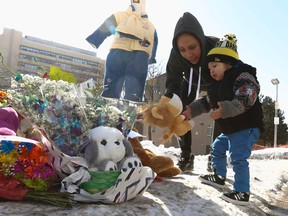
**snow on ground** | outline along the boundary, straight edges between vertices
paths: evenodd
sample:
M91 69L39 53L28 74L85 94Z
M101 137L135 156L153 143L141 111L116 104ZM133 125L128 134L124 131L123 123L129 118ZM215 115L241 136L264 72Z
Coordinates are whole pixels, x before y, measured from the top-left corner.
M208 155L195 157L195 167L192 173L183 174L170 178L165 178L163 182L154 181L144 193L129 201L123 203L112 205L86 204L77 203L72 209L62 209L58 207L36 203L20 202L2 202L0 206L0 215L58 215L67 215L71 216L90 215L110 215L108 216L129 215L133 216L142 215L149 215L198 216L219 215L223 216L227 215L240 216L288 215L288 204L286 198L288 194L288 171L287 167L288 161L288 148L272 148L261 150L253 151L250 161L251 189L250 204L247 206L237 206L220 199L221 191L232 189L233 179L233 172L230 166L228 169L228 181L227 188L220 190L201 183L198 179L199 174L206 173ZM177 157L180 153L180 149L172 147L166 148L162 145L158 147L154 146L151 141L142 141L143 146L150 149L159 155L169 155L176 163Z

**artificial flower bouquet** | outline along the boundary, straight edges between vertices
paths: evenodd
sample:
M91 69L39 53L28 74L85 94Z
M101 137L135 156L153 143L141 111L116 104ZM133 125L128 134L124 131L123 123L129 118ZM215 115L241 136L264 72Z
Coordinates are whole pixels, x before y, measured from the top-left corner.
M0 198L3 198L7 200L27 200L48 203L54 205L65 207L71 207L75 202L71 199L69 193L55 192L47 192L59 180L57 175L49 161L49 155L45 147L37 141L31 139L10 135L0 135Z
M83 103L78 94L77 85L61 80L52 80L36 76L18 74L16 78L11 80L11 87L8 91L9 104L20 113L27 117L36 125L45 131L48 137L55 145L59 147L62 152L71 156L80 156L79 148L85 139L88 131L92 128L102 125L115 127L127 134L136 117L136 109L125 110L121 111L116 109L115 104L108 103L101 98L99 87L92 90L92 96L87 96L86 101Z
M13 177L18 180L22 182L27 188L32 189L38 191L47 191L51 185L58 177L49 163L48 158L48 154L43 147L40 146L40 143L33 140L17 136L6 136L0 135L0 173L5 176L9 177Z
M43 129L51 140L65 153L73 156L77 155L77 150L82 139L83 131L86 131L89 127L87 119L85 119L85 115L80 114L81 110L81 106L78 99L74 84L59 80L51 80L35 76L18 74L18 78L11 80L11 87L8 91L9 104L19 112L30 119L32 123Z

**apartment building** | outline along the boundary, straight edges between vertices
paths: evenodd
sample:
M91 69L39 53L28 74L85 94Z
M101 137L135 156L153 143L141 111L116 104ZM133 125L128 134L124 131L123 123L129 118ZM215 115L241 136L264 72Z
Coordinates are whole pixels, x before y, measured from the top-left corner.
M12 29L4 28L3 32L0 36L0 45L1 61L14 72L18 71L24 74L36 74L41 76L45 70L49 73L50 66L54 66L66 72L71 73L76 77L77 83L81 83L92 78L94 80L103 79L105 67L105 61L97 57L95 52L85 50L46 40L30 36L24 36L23 38L22 32ZM10 81L11 73L2 64L0 69L1 71L1 76L0 83L2 89L10 85Z

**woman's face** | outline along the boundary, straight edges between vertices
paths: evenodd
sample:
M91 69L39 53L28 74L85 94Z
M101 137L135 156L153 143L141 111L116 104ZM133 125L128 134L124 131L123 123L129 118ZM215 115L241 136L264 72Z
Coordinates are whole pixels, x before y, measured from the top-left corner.
M201 48L199 40L194 36L190 34L186 33L179 35L177 39L177 45L181 55L192 64L198 64L200 60L201 56Z

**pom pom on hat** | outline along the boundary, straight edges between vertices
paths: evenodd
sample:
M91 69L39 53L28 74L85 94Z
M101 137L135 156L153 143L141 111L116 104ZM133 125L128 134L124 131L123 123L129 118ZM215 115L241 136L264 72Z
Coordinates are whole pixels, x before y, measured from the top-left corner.
M208 54L207 53L207 58L208 62L223 62L228 64L233 65L239 60L238 52L237 51L237 40L235 35L233 34L226 34L223 38L218 41L213 49L212 48Z

